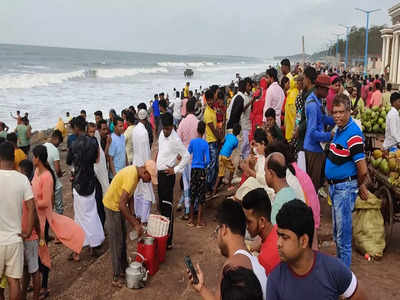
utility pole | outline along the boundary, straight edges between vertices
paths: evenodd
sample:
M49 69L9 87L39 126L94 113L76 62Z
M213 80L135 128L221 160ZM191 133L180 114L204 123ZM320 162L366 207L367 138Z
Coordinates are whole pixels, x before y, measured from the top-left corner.
M349 38L349 33L351 26L347 26L340 24L338 25L345 28L346 28L346 38L345 55L345 67L346 71L348 67L348 54Z
M343 34L334 34L337 36L336 47L336 56L337 64L337 68L339 68L340 59L339 58L339 37Z
M302 37L302 53L303 65L303 69L304 71L305 61L305 47L304 38L304 34Z
M381 9L370 10L366 10L358 8L354 8L357 10L365 13L366 15L366 36L365 45L364 64L364 76L368 75L367 74L368 62L368 42L369 24L369 17L371 13L375 12L380 10Z

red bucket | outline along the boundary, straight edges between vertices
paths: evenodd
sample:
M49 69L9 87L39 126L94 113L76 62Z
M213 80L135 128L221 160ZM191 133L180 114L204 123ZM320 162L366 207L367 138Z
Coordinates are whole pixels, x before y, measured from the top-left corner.
M166 252L167 248L168 235L161 237L153 237L156 239L157 243L157 252L158 260L160 263L165 261Z
M153 244L147 244L144 239L138 241L137 248L137 252L141 254L145 259L145 264L149 272L149 275L153 275L158 271L159 263L157 249L157 240L155 237L152 243ZM136 260L140 261L137 256Z

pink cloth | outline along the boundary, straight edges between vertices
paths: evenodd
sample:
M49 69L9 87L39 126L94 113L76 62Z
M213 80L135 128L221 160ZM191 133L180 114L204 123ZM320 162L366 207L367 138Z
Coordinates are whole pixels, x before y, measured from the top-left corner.
M65 216L54 213L52 209L53 187L53 179L50 172L46 171L39 175L38 169L36 169L34 177L32 181L32 187L34 195L35 203L40 224L41 236L44 237L44 233L46 221L47 220L51 229L58 239L67 247L76 253L80 253L85 239L85 234L82 228L71 219ZM47 245L39 246L39 255L42 263L50 268L51 264L49 252Z
M310 177L309 177L307 173L297 166L297 163L291 163L295 170L296 176L301 186L306 198L306 204L311 208L313 212L314 222L314 226L315 228L319 228L320 224L320 205L318 196L316 192L313 184Z
M276 123L280 128L281 126L281 112L285 97L285 95L282 89L277 82L273 82L268 88L266 92L266 97L263 112L263 122L266 122L265 113L268 108L272 108L275 110L276 114Z
M329 88L328 95L326 99L326 103L327 111L328 111L330 115L332 110L333 101L336 95L335 91L331 88Z
M186 106L188 101L187 97L186 99L185 97L182 102L181 110L181 114L182 118L186 116L187 112Z
M188 148L191 140L195 138L197 138L197 132L198 120L193 114L189 114L180 122L177 133L185 147Z
M380 90L377 90L373 92L371 98L371 107L377 106L381 106L382 104L382 94Z
M263 123L263 112L265 104L265 100L267 85L266 79L263 76L260 81L260 86L261 94L260 99L256 100L252 106L252 110L250 114L251 124L252 125L251 130L249 137L249 141L253 140L254 133L257 126L261 126Z

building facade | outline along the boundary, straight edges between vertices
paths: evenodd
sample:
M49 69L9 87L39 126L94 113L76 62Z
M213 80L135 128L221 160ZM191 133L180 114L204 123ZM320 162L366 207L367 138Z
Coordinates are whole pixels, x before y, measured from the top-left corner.
M388 10L390 16L392 21L392 26L385 28L381 30L381 36L383 40L382 53L382 60L381 73L386 75L388 81L396 85L400 85L400 20L400 2Z

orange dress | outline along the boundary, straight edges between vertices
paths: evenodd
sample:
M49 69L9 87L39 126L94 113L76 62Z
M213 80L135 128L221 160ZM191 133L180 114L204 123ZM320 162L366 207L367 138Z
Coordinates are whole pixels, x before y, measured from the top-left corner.
M40 225L41 236L44 237L44 233L46 221L47 220L51 229L61 243L76 253L80 253L85 239L85 234L82 228L71 219L65 216L55 213L52 209L53 187L53 179L51 173L47 170L39 175L38 169L36 169L32 183L32 187L38 216ZM51 265L49 251L46 244L39 247L39 255L42 263L46 266L50 268Z

